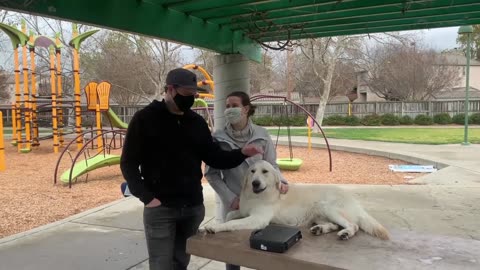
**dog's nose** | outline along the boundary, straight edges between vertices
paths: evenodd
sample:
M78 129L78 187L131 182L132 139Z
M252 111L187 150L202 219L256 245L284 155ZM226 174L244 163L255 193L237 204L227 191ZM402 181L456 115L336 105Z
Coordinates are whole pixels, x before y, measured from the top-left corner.
M255 188L258 188L260 185L260 181L259 180L255 180L252 182L252 186Z

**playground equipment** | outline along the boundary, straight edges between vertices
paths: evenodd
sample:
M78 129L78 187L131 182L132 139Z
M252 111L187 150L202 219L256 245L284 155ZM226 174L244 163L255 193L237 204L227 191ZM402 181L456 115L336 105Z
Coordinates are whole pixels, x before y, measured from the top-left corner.
M214 123L213 119L210 113L210 109L207 102L203 99L206 98L214 99L214 82L211 75L202 67L194 64L189 64L182 67L185 69L190 69L197 70L202 73L205 79L202 80L197 83L197 87L203 87L208 85L212 93L199 93L191 110L197 111L201 111L205 112L207 121L212 131Z
M73 24L73 39L69 43L70 46L73 47L73 54L74 76L74 85L75 107L75 131L78 136L82 133L81 103L80 75L79 76L80 69L79 52L81 43L89 37L99 31L98 29L86 32L78 36L78 29L76 24ZM77 150L81 150L83 142L83 137L77 136Z
M15 89L15 102L14 111L17 118L14 119L15 123L13 131L15 135L12 137L16 138L12 141L12 144L17 146L19 152L23 149L22 130L22 124L20 116L21 115L21 111L20 107L29 104L24 101L22 105L20 86L20 81L19 58L19 52L18 54L19 47L22 47L24 56L23 59L24 60L23 64L24 74L28 71L26 63L26 49L28 37L23 31L20 31L15 28L5 24L0 24L0 29L4 31L9 37L11 41L14 52L13 56L14 58ZM25 28L26 23L22 20L22 28ZM27 85L27 81L24 75L24 85ZM25 116L27 117L28 112Z
M47 138L53 138L53 144L54 152L58 153L59 147L63 146L65 133L64 130L65 126L63 122L63 108L72 108L72 103L75 103L75 114L76 120L75 129L77 134L81 134L81 114L80 99L81 97L79 89L80 82L79 73L79 60L78 51L82 42L88 37L100 30L93 30L78 36L77 25L73 25L73 38L70 42L74 52L75 100L68 101L63 99L62 78L61 53L62 46L59 37L58 33L54 39L43 36L35 36L32 31L27 37L26 23L22 19L21 32L14 27L4 24L0 24L0 30L2 30L10 37L14 50L15 90L15 102L12 107L12 126L14 134L12 144L17 146L19 152L26 153L30 152L33 147L40 145L39 140ZM50 90L51 94L48 96L39 96L37 93L37 74L35 60L35 48L43 48L48 49L49 53L50 67ZM38 113L47 110L51 112L52 116L52 136L47 136L43 138L39 137ZM20 78L19 59L18 50L22 46L23 94L23 99L20 90ZM30 68L27 59L27 49L30 51ZM29 88L29 70L31 78L31 85ZM82 143L81 139L76 143Z
M293 105L297 108L304 112L313 122L312 127L317 126L321 132L324 138L328 153L329 157L329 171L332 171L332 162L330 146L323 130L313 116L304 108L300 105L290 100L286 97L282 96L268 95L256 95L251 97L251 102L263 99L278 99L283 100L283 104L287 114L288 119L288 110L286 107L287 103ZM288 145L289 143L290 157L288 158L278 158L277 163L281 169L288 170L298 170L303 162L301 159L297 159L293 157L293 151L292 147L290 129L290 125L287 125ZM280 133L280 127L279 125L276 142L277 146Z
M5 155L4 143L3 124L3 114L0 110L0 171L4 171L6 170Z
M201 98L206 98L204 97L210 98L214 98L214 82L211 76L203 67L193 64L189 64L182 67L185 69L191 69L200 71L206 79L202 80L197 83L197 86L200 87L208 85L210 88L212 92L212 94L206 93L200 93L199 96Z
M76 139L71 141L60 155L57 161L54 174L54 184L60 181L65 184L69 184L70 189L73 182L78 180L80 176L86 175L85 181L88 181L88 173L96 169L108 166L120 164L120 155L113 154L112 151L121 149L123 147L126 130L122 129L117 129L111 130L103 129L101 130L93 130L85 132L79 135L83 138L88 135L90 135L90 139L86 141L74 157L71 156L68 150L71 145L77 141ZM70 164L67 170L60 174L58 174L66 153L68 153L70 157ZM98 141L99 137L102 141L101 146L98 145ZM83 160L79 159L83 156Z
M63 183L68 183L70 188L73 181L86 174L88 180L88 172L107 166L116 165L120 163L120 155L112 154L111 150L118 150L122 147L128 125L120 119L110 107L109 101L111 86L110 82L104 81L98 83L93 81L86 84L85 91L87 98L87 110L95 112L97 129L82 133L74 139L70 143L61 154L57 162L55 170L54 183L57 183L58 176ZM71 157L71 163L68 170L64 171L61 175L58 175L59 167L64 157L65 153L69 153L69 146L79 139L77 137L81 135L82 139L90 134L90 139L84 143L78 152L75 157ZM102 112L110 122L111 130L105 129L102 124L101 118ZM78 160L83 156L84 160ZM115 130L114 127L119 129Z
M211 130L213 130L214 124L213 119L210 113L210 108L205 100L201 98L196 98L192 107L192 110L195 111L202 111L204 112L206 117L205 117L208 124Z
M102 127L101 120L101 113L109 110L110 108L109 104L109 100L111 85L109 82L104 81L99 84L95 82L89 82L85 88L87 99L87 109L91 111L95 111L96 119L97 135L100 135ZM99 150L102 146L102 138L98 136L98 142Z
M346 94L347 98L349 99L348 108L348 116L351 116L352 114L352 102L353 102L358 98L357 87L354 87L351 91Z

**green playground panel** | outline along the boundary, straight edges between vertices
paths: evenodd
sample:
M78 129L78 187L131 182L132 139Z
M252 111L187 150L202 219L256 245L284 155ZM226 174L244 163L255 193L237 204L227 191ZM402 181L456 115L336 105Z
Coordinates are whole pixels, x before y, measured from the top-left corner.
M120 162L120 155L97 155L95 157L80 161L75 164L73 168L72 180L84 174L94 170L100 168L107 166L119 164ZM61 181L69 184L70 169L66 171L61 175Z
M303 163L303 160L298 158L291 158L293 159L287 158L279 158L276 160L280 169L284 170L288 170L295 171L299 169Z

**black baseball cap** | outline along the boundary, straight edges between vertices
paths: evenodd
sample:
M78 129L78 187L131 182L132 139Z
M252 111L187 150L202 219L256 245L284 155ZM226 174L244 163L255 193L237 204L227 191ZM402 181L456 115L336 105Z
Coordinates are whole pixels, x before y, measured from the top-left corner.
M166 84L168 85L172 85L184 88L187 88L199 91L200 92L208 93L208 90L201 88L197 86L197 78L196 74L186 69L182 68L177 68L168 72L166 80Z

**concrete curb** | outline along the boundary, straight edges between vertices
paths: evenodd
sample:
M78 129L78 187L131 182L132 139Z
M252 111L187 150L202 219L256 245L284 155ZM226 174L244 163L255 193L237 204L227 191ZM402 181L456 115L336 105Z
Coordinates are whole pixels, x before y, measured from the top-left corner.
M402 154L370 149L364 148L346 146L342 146L329 144L331 151L342 151L354 153L365 154L401 160L411 163L422 165L434 165L438 170L451 166L451 164L444 163L438 160L420 157L413 154L411 155ZM292 140L292 145L299 147L308 147L308 142L300 142ZM320 143L311 143L312 147L317 148L327 149L326 144ZM288 145L288 141L282 140L284 139L279 139L278 144L283 145ZM332 167L334 167L334 163L332 161Z
M64 224L84 217L88 215L105 209L121 203L127 200L134 199L134 197L127 197L93 208L85 211L54 222L46 224L30 230L11 235L0 239L0 245L10 242L41 232Z

